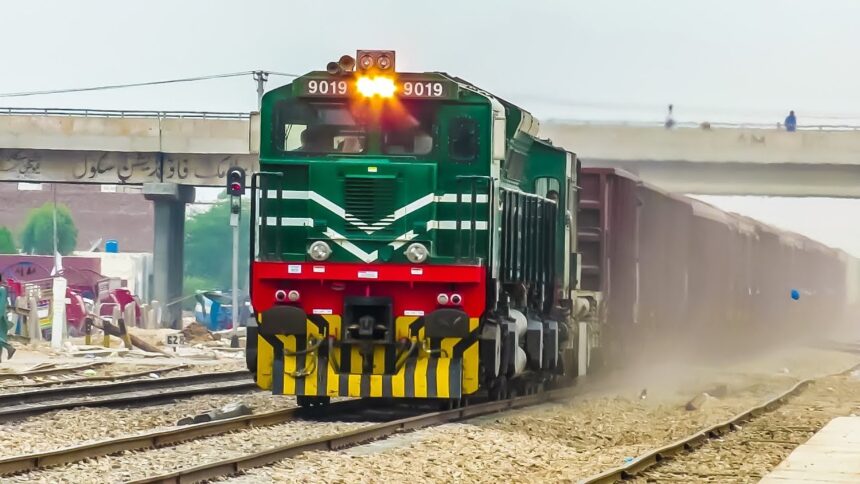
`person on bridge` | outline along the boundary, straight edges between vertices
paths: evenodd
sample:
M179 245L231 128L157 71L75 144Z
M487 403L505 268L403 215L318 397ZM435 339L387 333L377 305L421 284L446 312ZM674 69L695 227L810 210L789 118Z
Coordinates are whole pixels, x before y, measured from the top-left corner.
M668 107L668 111L666 119L664 125L666 129L670 129L674 127L675 123L675 121L673 115L673 105L669 103Z
M0 275L0 361L2 361L2 350L6 348L7 355L7 359L10 359L14 354L16 350L12 345L7 342L8 326L7 313L8 289L2 280L2 275Z
M792 132L796 131L797 123L795 114L792 109L789 114L785 119L784 124L787 132Z

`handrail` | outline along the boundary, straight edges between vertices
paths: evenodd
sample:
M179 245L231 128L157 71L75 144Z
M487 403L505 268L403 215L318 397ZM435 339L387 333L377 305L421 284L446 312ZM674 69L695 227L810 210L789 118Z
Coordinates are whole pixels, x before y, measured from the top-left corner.
M759 123L701 122L676 122L670 130L701 129L754 129L783 130L785 126L780 123ZM571 119L551 118L542 124L553 125L592 126L609 127L664 127L663 122L653 121L630 121L614 120L598 121ZM855 131L860 130L860 124L810 124L806 125L797 125L797 131Z
M97 117L116 118L165 118L188 119L249 119L252 114L248 112L218 112L196 111L158 111L136 110L112 110L69 108L26 108L0 107L0 115L30 115L63 116Z

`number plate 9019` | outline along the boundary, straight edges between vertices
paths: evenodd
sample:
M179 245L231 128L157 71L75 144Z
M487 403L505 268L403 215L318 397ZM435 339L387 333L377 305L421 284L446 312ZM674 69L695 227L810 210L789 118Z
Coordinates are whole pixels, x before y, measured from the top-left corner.
M398 93L401 97L422 98L442 98L447 96L446 87L442 82L432 81L405 81L401 83L401 88Z

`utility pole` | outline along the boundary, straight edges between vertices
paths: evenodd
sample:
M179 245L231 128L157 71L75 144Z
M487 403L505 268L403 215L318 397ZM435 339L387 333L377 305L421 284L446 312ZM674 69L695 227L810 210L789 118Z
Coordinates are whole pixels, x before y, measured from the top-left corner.
M51 183L52 193L52 212L53 234L53 246L55 271L59 270L56 263L58 251L58 244L57 221L57 212L56 189L56 183Z
M266 71L254 71L253 74L254 79L257 83L258 110L261 109L265 83L267 82L269 73Z

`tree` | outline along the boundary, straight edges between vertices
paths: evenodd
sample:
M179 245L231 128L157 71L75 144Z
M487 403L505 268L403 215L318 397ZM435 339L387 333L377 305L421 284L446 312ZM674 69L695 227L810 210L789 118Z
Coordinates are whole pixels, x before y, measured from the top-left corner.
M30 254L49 255L54 253L53 236L53 203L45 203L44 205L29 212L20 238L23 251ZM78 231L74 223L70 210L65 205L57 204L57 245L59 253L66 256L76 248Z
M193 281L197 289L203 289L204 281L210 285L204 289L230 290L232 281L232 228L229 224L230 210L230 200L221 200L211 207L208 211L194 215L186 222L184 248L185 277L187 281ZM250 227L248 201L244 199L242 216L240 222L239 275L240 286L244 286L248 276ZM187 287L185 294L192 294Z
M12 235L8 228L4 227L0 227L0 254L16 254L17 252L16 246Z

